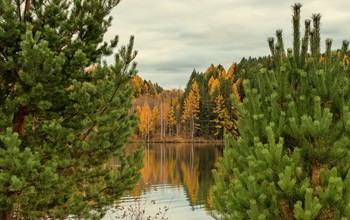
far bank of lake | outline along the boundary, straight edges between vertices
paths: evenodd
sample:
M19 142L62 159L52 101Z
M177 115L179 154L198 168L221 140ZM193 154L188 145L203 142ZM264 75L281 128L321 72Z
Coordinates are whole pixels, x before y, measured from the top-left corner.
M128 141L130 144L135 143L202 143L223 144L225 140L221 139L216 139L205 137L196 137L193 139L180 136L173 136L171 137L165 137L161 139L159 138L143 139L136 138L132 138Z

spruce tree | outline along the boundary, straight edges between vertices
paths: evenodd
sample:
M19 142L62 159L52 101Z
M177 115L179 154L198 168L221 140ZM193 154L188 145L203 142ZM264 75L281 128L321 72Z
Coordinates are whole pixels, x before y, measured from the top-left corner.
M4 219L48 219L55 218L64 219L68 217L81 218L99 218L104 215L107 208L138 180L141 163L141 151L124 155L124 145L136 123L135 117L130 112L132 91L129 81L136 71L136 64L133 60L137 53L133 50L134 37L130 39L129 45L120 47L119 51L115 56L115 63L110 66L100 60L103 56L112 54L118 43L117 36L109 43L103 41L103 37L111 24L112 18L108 16L111 10L118 4L120 0L91 0L87 1L37 0L0 0L0 192L0 216ZM113 167L106 165L114 157L119 165ZM94 68L86 69L93 64Z
M349 67L346 61L349 41L343 41L343 49L335 51L331 49L332 40L326 39L326 51L322 55L320 51L320 14L312 15L312 21L305 21L305 35L300 37L300 12L301 4L294 4L293 9L294 47L285 51L282 36L282 31L278 30L276 44L273 38L268 39L271 52L272 68L263 68L256 74L257 80L256 86L252 86L248 80L245 85L245 96L242 103L234 102L240 116L237 124L239 135L236 139L231 135L226 136L224 154L214 173L216 183L213 191L213 199L215 206L224 219L350 219L350 138L350 106Z

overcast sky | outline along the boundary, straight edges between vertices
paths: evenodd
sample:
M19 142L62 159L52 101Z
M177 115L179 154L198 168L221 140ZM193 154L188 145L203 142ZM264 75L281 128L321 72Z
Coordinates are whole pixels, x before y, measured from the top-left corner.
M203 73L212 62L215 66L221 63L227 70L233 62L238 62L244 57L256 57L268 55L269 51L266 39L274 34L277 29L283 30L286 47L291 47L292 26L291 21L292 10L291 6L296 1L286 0L123 0L112 12L113 24L106 36L106 40L114 35L120 35L120 44L126 45L131 34L135 36L135 49L139 52L137 58L139 74L142 78L156 82L165 89L178 88L184 89L191 73L194 69ZM334 39L333 48L339 48L343 39L350 39L350 0L308 0L300 1L303 5L301 11L302 21L311 17L312 13L321 13L322 17L321 36L323 45L326 38ZM302 34L304 26L302 25Z

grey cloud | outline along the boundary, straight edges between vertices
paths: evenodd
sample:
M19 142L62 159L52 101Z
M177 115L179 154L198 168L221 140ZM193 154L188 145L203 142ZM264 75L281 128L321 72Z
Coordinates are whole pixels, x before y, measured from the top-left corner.
M194 67L202 73L211 63L224 65L227 69L232 62L239 62L241 58L250 56L254 57L268 55L269 51L266 40L269 36L274 36L276 29L283 29L286 47L291 47L292 26L291 21L291 6L296 0L277 1L273 0L242 0L200 0L150 0L146 1L138 0L124 0L111 12L114 19L113 25L107 34L106 40L116 34L120 35L121 44L126 44L130 35L135 35L135 47L139 52L137 59L140 75L147 80L151 80L166 88L176 85L182 85L183 89ZM325 0L312 0L303 2L302 15L303 20L311 17L312 13L322 13L322 39L333 38L335 47L339 47L343 39L350 38L350 30L348 26L350 19L348 11L350 4L348 0L329 1Z

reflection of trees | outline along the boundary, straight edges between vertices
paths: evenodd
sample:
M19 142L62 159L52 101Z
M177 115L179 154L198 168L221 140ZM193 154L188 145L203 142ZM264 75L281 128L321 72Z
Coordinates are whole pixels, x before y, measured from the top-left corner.
M170 184L177 187L179 186L181 182L179 169L178 164L178 152L177 148L172 147L168 147L162 144L154 146L149 146L145 147L144 167L141 171L141 178L140 182L145 186L149 184Z
M189 159L181 161L181 169L183 176L183 183L187 192L191 206L195 206L197 204L199 192L199 168L198 170L199 164L199 157L194 156L194 153L193 144L191 147Z
M154 171L155 163L154 155L151 151L150 153L150 147L148 143L144 150L144 166L142 170L141 171L141 177L140 184L144 187L150 183L152 183L154 178Z
M208 194L206 201L206 203L209 209L210 210L214 209L214 206L212 196L213 187L212 185L209 189Z
M206 151L202 150L199 165L200 165L199 169L201 170L200 181L199 179L200 185L199 184L200 190L200 196L199 194L200 199L204 204L206 209L208 210L212 210L214 206L211 206L209 202L211 199L210 190L214 183L214 179L212 175L212 171L215 167L215 165L218 161L219 159L222 155L222 148L218 148L213 146L214 147L208 148Z
M181 183L181 180L178 168L178 160L179 162L178 153L178 148L174 148L176 149L169 149L168 154L168 159L167 164L168 162L169 176L169 180L171 185L177 187L179 187Z
M204 146L184 144L156 144L152 145L144 146L144 166L141 172L142 176L139 183L139 188L134 189L133 194L136 196L141 194L143 190L146 190L153 185L154 186L161 184L170 184L172 187L177 188L183 185L189 202L192 207L199 205L204 205L207 210L211 210L209 189L210 189L214 182L211 171L222 154L222 149L211 146Z
M138 198L140 198L142 194L142 186L139 185L141 184L137 184L132 191L132 193L133 197Z
M186 166L184 162L182 162L181 165L181 169L183 173L183 183L187 192L191 206L195 206L197 204L199 192L199 183L198 176L199 178L199 173L198 169L194 168L195 167Z

